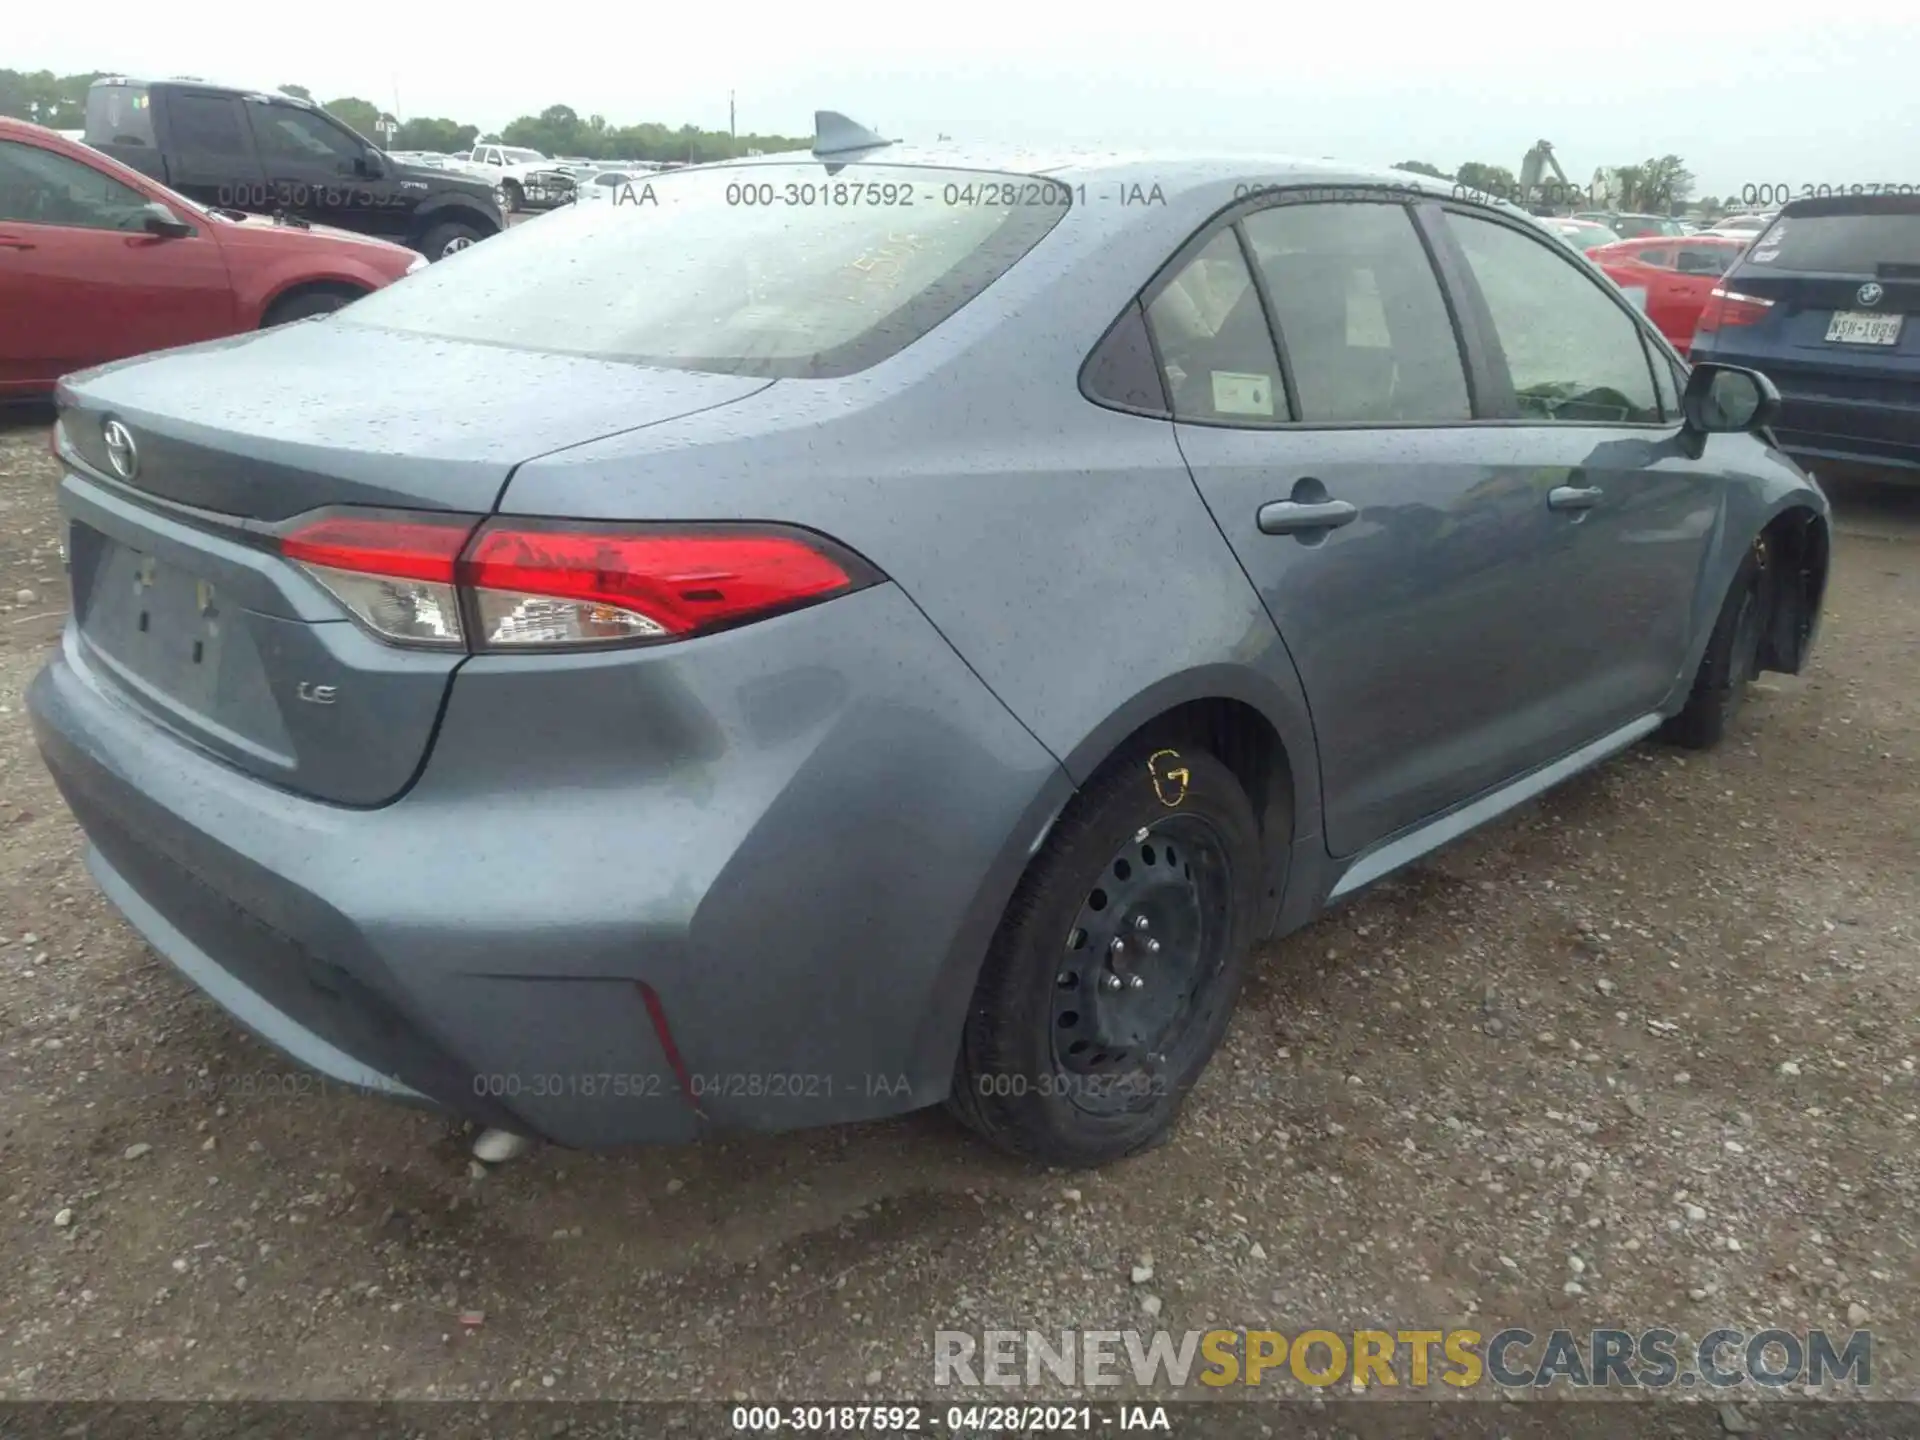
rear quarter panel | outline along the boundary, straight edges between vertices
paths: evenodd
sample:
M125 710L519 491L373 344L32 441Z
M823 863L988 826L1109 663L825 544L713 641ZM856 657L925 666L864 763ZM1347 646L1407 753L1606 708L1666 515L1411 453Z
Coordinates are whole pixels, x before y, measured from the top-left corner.
M1121 740L1153 716L1188 700L1222 696L1243 699L1269 718L1291 757L1296 837L1318 833L1317 772L1306 702L1285 647L1193 485L1168 423L1104 410L1079 394L1079 366L1115 316L1182 238L1233 195L1228 184L1178 203L1130 208L1092 196L996 284L913 346L863 373L837 380L783 380L735 404L538 458L519 467L502 498L502 512L642 519L770 518L810 526L854 547L894 580L1020 722L1083 784ZM1021 833L1005 842L1023 853L1041 837Z
M908 592L980 675L1082 781L1128 725L1135 698L1167 695L1168 679L1192 672L1200 689L1225 683L1218 666L1237 671L1266 708L1299 703L1297 683L1263 608L1195 491L1168 423L1109 411L1078 393L1079 366L1117 313L1178 243L1232 194L1226 184L1162 205L1131 206L1093 196L985 293L913 346L863 373L837 380L782 380L743 402L538 458L519 467L500 504L502 512L632 518L776 518L815 527L860 550Z

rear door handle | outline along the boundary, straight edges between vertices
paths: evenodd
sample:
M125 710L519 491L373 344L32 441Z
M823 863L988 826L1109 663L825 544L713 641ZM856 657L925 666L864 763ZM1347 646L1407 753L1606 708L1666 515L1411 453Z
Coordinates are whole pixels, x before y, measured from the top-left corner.
M1274 501L1262 505L1257 512L1256 521L1260 532L1271 535L1287 535L1305 532L1330 530L1351 523L1359 514L1357 506L1337 499L1316 502Z
M1603 490L1598 487L1561 486L1550 490L1548 497L1549 507L1556 510L1584 510L1594 508L1603 497Z
M0 248L4 248L20 250L30 250L36 248L35 242L8 235L0 235Z

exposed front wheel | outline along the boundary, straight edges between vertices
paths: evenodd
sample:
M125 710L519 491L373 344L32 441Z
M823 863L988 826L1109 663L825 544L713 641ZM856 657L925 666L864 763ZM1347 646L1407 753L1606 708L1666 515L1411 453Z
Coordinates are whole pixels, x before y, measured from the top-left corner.
M1090 1167L1142 1151L1164 1139L1223 1035L1243 979L1259 887L1260 841L1252 807L1232 773L1209 753L1193 749L1143 746L1119 759L1067 807L1017 889L983 966L965 1028L948 1108L999 1148L1050 1164Z

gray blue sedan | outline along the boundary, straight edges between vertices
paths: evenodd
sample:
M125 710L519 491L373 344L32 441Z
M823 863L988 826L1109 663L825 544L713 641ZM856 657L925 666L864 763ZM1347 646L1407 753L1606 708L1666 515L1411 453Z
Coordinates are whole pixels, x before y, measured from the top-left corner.
M1806 664L1828 572L1828 502L1771 440L1776 392L1752 371L1683 363L1596 269L1521 213L1387 173L1330 164L914 152L830 129L820 151L647 176L632 204L576 206L492 240L325 318L88 371L63 383L57 436L76 610L28 702L41 752L86 832L97 883L156 949L250 1029L339 1081L573 1147L872 1119L938 1103L1007 1150L1066 1166L1104 1163L1163 1141L1221 1039L1256 945L1644 738L1710 746L1735 724L1750 679Z

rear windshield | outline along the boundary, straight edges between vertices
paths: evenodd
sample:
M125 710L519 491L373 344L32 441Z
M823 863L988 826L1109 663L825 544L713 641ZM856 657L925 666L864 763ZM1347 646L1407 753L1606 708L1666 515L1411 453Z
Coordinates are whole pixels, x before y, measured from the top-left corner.
M432 336L702 371L782 378L852 374L906 347L979 294L1039 241L1065 213L1067 187L978 172L861 164L830 173L817 162L700 168L636 178L613 193L615 204L569 207L482 243L343 310L340 321Z
M152 147L155 143L148 90L144 85L118 84L95 84L88 90L84 132L89 143L99 145L131 145Z
M1873 275L1893 266L1905 271L1920 268L1920 206L1836 214L1782 214L1754 243L1744 258L1747 264L1785 272L1835 272L1853 275Z

